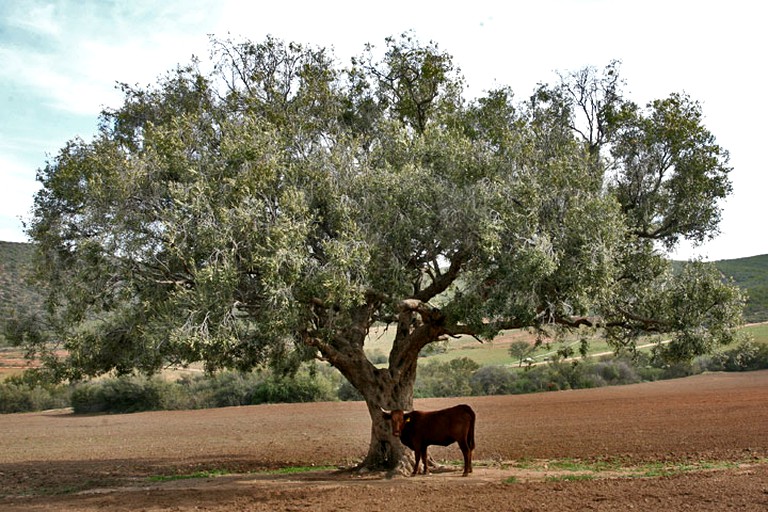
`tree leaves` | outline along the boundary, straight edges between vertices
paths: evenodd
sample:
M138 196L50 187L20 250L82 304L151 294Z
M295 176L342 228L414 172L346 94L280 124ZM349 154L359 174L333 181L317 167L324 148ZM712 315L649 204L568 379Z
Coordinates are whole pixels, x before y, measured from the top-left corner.
M733 286L698 266L683 277L672 276L662 252L682 239L700 241L716 234L720 200L731 192L726 153L703 126L699 105L678 94L640 109L623 98L617 64L562 75L560 85L542 85L528 101L515 105L513 92L503 87L474 100L463 98L463 81L448 54L407 34L387 40L384 55L377 60L371 47L347 69L339 69L328 50L279 41L212 41L213 71L204 75L197 63L175 70L147 89L123 86L125 105L103 114L100 134L90 142L73 140L38 174L41 184L29 233L39 248L38 278L50 284L49 311L52 338L63 340L70 376L158 369L164 365L202 361L210 368L251 368L273 361L288 369L304 358L319 356L331 361L359 388L382 385L391 396L366 396L369 400L401 403L410 399L418 351L430 342L461 334L490 337L504 327L602 325L621 344L644 331L671 332L670 357L688 357L732 337L742 300ZM372 367L362 352L368 330L376 320L398 325L389 372Z
M636 234L640 237L658 241L668 248L673 248L680 239L702 242L716 235L720 216L719 202L731 192L727 152L715 143L714 136L701 124L702 116L700 106L684 95L674 94L668 98L654 101L649 105L647 114L635 109L623 119L617 129L616 141L610 152L617 162L617 170L612 186Z

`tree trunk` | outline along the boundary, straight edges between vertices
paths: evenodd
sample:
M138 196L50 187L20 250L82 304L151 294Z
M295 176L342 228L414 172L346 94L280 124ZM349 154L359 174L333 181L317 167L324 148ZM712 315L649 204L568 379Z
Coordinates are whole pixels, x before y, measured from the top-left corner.
M357 470L384 470L391 474L410 474L414 463L414 457L411 451L402 444L399 439L393 436L390 423L384 419L381 409L372 407L368 404L369 413L372 421L370 445L366 456L359 466Z
M364 397L371 420L371 433L368 453L356 469L366 471L386 471L391 474L411 474L414 458L412 451L403 445L397 437L393 436L391 424L383 418L382 409L389 410L397 409L408 410L413 409L413 394L415 379L416 361L414 360L403 368L393 369L379 369L370 364L356 365L339 370Z
M383 417L382 410L412 410L418 354L422 347L437 339L442 331L425 326L415 320L418 315L409 309L399 315L398 329L389 358L388 369L376 368L367 358L363 349L365 336L370 324L369 315L362 315L361 325L348 331L349 335L337 337L332 344L312 337L307 342L318 349L325 359L341 372L345 377L364 397L371 419L371 438L368 453L359 466L358 470L384 470L393 474L397 473L410 474L413 468L414 456L392 433L391 426Z

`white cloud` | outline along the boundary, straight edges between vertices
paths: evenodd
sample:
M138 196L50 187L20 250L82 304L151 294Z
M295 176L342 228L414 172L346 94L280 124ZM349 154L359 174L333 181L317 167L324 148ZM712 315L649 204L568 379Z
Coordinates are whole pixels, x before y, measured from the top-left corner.
M587 65L602 66L612 59L621 59L631 98L641 103L681 90L702 101L708 127L732 154L735 197L725 204L722 239L703 248L711 257L732 257L743 252L768 252L768 246L749 229L768 212L758 192L763 190L761 124L768 116L762 97L762 51L767 44L758 3L735 0L731 2L648 0L644 2L617 2L610 0L540 0L524 2L477 0L461 7L449 2L398 0L373 5L349 0L270 2L246 2L231 0L113 0L109 2L72 0L0 0L0 84L34 92L25 111L32 119L11 119L0 130L0 168L4 190L0 191L0 239L7 239L5 218L27 213L35 188L33 169L40 165L39 157L55 143L92 132L99 112L106 106L118 106L121 99L114 82L146 85L195 54L206 60L209 34L262 40L268 33L285 40L332 47L341 62L362 51L365 42L383 46L384 37L412 29L422 41L434 40L453 56L465 75L472 95L497 85L510 85L519 99L525 98L539 81L553 81L557 70L566 71ZM40 135L27 128L36 124L46 129ZM24 141L16 138L23 131Z
M181 63L189 62L192 52L186 48L205 49L207 36L190 29L190 24L198 24L208 10L198 8L201 2L172 2L167 5L144 1L105 3L97 3L90 9L80 10L75 2L62 1L58 3L34 7L28 11L16 10L9 24L45 38L43 46L26 44L21 41L0 41L0 77L35 90L44 98L50 108L78 115L97 115L104 106L114 106L121 98L115 88L116 81L145 85L154 82L157 76Z
M24 163L0 155L0 176L2 176L2 187L0 187L0 241L25 242L27 237L23 235L21 218L27 218L32 206L33 196L39 188L37 182L29 179L29 172Z
M35 33L44 36L58 36L61 32L61 27L55 13L56 8L54 4L49 4L37 5L30 1L25 7L17 5L18 9L13 10L7 20L8 25L15 26Z

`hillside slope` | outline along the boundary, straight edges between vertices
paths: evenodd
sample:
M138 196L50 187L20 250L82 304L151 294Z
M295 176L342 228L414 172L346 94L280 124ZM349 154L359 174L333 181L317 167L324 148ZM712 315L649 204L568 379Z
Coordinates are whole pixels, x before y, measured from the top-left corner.
M745 321L750 322L761 322L768 321L768 255L760 255L751 257L728 260L715 261L714 263L723 274L732 277L741 288L747 291L749 297L745 311Z
M41 296L27 284L26 277L30 269L30 264L33 248L31 244L0 241L0 345L5 343L3 333L6 320L10 311L18 307L26 309L41 309L42 300Z

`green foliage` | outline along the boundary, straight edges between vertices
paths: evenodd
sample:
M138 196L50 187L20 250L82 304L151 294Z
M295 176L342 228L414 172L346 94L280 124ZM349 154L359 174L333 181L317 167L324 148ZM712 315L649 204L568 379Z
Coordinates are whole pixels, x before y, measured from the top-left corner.
M592 371L605 385L628 384L639 382L641 380L632 366L629 362L622 360L615 360L602 361L597 363L592 367Z
M744 340L734 347L717 353L708 358L704 364L702 364L704 370L717 371L748 371L764 369L768 369L768 344L764 343L756 343L751 340Z
M0 347L9 343L6 337L6 330L8 326L9 320L21 314L32 316L39 316L43 310L43 294L45 290L38 287L29 286L28 278L32 271L31 263L34 252L34 246L30 244L6 242L0 241Z
M284 379L305 361L319 357L336 367L370 404L411 403L413 396L469 394L476 364L467 359L425 364L417 373L418 354L439 348L435 343L461 335L490 339L503 329L601 326L614 346L631 352L638 337L648 332L672 336L664 357L683 362L733 340L744 301L738 290L711 267L693 263L680 274L673 273L664 252L683 240L702 241L716 235L722 201L730 192L728 156L704 125L700 105L678 93L640 107L624 97L618 63L561 75L561 83L541 85L526 101L515 103L513 92L503 87L477 98L465 98L464 81L449 54L408 34L386 40L383 53L370 46L343 69L328 50L269 38L261 42L212 39L211 66L184 65L146 88L123 85L124 104L101 115L99 132L91 141L71 140L41 170L28 234L35 243L34 278L47 286L45 322L18 321L15 337L60 380L155 372L169 364L203 363L209 372L273 367L273 377L254 384L241 374L224 376L227 392L207 391L217 404L306 399L329 392L311 379ZM535 368L510 383L493 383L500 375L477 378L477 389L565 389L627 376L586 373L582 364L557 363L545 371ZM159 408L158 387L126 379L78 394L85 404L103 399L129 410L136 400ZM395 325L387 372L370 364L365 352L366 336L375 322Z
M73 390L71 399L74 412L78 414L107 412L114 413L130 413L144 411L157 410L161 408L162 400L162 389L166 384L158 379L150 379L134 377L122 377L82 385L77 387Z
M67 386L59 385L45 385L28 380L21 376L8 378L0 383L0 413L11 413L37 411L48 409L67 407L70 402L70 391Z
M479 369L479 365L468 358L457 358L444 363L436 361L428 362L422 365L417 376L414 392L414 397L436 397L467 396L471 394L470 378L473 372Z
M732 278L747 295L747 299L744 314L745 322L763 322L768 321L768 277L768 255L761 255L752 257L717 261L713 263L723 274Z
M620 164L614 184L616 196L630 219L630 226L641 238L656 240L671 248L682 238L702 242L711 238L720 219L720 210L717 200L731 193L727 151L716 144L714 136L702 125L703 115L699 104L683 94L673 94L666 98L652 101L644 111L631 104L625 104L616 127L611 154ZM638 175L657 176L655 180L637 180Z
M473 372L470 378L470 386L473 395L501 395L513 393L515 389L514 384L517 374L502 366L485 366Z
M535 346L530 343L526 341L515 341L510 344L509 353L511 357L518 361L518 366L522 366L523 363L526 357L534 351Z
M309 366L293 376L283 376L269 372L241 372L227 371L209 375L186 376L175 382L155 378L125 377L78 384L72 387L39 383L32 374L10 378L0 384L0 413L24 412L72 406L76 413L118 413L160 409L169 410L192 409L273 403L342 400L364 400L363 395L337 372L326 366ZM768 369L768 344L747 339L710 355L700 356L689 362L668 363L654 354L637 353L633 359L610 357L593 360L562 362L518 368L493 365L481 367L469 359L462 357L447 361L432 360L421 365L414 395L421 397L475 396L517 394L631 384L643 381L679 378L707 371L744 371Z
M277 403L327 401L337 399L336 390L340 384L331 372L304 370L295 375L286 376L267 372L248 372L226 371L211 375L201 375L186 377L174 382L156 378L129 376L101 380L77 385L72 394L72 406L75 413L127 413L162 409L169 410L192 409Z
M340 386L337 393L339 399L343 401L360 401L364 399L363 395L348 381L345 380Z
M254 388L249 400L249 404L307 402L320 401L326 401L335 399L335 395L332 389L318 380L307 377L298 376L293 378L285 378L269 379L264 381Z

